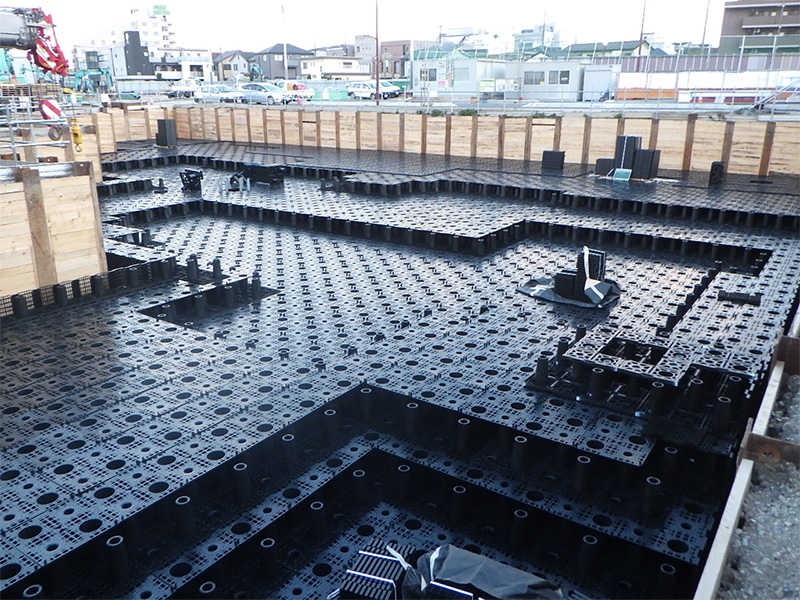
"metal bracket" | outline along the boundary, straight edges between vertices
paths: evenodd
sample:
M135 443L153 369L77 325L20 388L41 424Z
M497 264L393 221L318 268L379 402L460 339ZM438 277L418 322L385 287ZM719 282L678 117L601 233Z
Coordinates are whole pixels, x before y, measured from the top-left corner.
M758 463L775 464L783 462L788 462L800 469L800 445L790 442L758 434L752 432L753 419L748 419L747 427L740 446L738 460L748 459Z

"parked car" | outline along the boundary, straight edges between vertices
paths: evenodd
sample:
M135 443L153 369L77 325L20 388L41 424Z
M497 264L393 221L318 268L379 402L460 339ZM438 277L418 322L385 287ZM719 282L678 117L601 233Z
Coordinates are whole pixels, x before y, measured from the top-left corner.
M376 99L375 85L374 81L365 81L363 82L353 82L347 86L347 90L349 98L372 99ZM401 92L400 88L386 81L380 81L380 98L386 98L397 97Z
M283 90L269 83L257 83L253 82L244 84L238 90L243 96L243 101L252 104L267 104L272 105L278 103L283 104L287 102L287 97Z
M244 100L244 94L240 91L236 90L230 86L217 84L218 85L209 85L201 86L194 96L196 101L205 103L228 102L240 102Z

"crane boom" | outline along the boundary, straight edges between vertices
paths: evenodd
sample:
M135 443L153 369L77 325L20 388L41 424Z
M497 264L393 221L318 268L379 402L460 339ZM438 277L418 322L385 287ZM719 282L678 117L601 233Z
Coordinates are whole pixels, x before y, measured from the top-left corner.
M40 8L0 8L0 47L28 50L28 59L45 71L66 77L68 68L68 62L56 39L52 17L45 14Z

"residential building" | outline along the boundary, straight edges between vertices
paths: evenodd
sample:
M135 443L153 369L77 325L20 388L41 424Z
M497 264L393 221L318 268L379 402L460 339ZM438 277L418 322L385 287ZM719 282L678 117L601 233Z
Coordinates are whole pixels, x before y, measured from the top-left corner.
M256 53L237 50L233 50L216 54L212 58L215 78L219 81L236 81L240 76L248 77L250 70L250 62Z
M314 56L312 52L298 47L291 44L286 44L286 50L287 64L284 64L284 44L276 44L257 53L249 60L258 65L262 71L265 79L295 79L299 77L301 72L300 64L303 59Z
M351 44L342 44L340 45L313 48L312 53L316 56L326 56L349 57L355 57L355 46Z
M537 48L561 47L560 34L555 28L555 23L543 23L530 28L524 29L519 33L513 33L514 43L514 54L526 54Z
M771 54L791 52L795 53L800 50L800 1L738 0L726 1L723 17L720 42L720 54L730 54L751 53Z
M129 31L139 31L142 45L147 46L156 46L164 48L176 47L174 26L170 12L165 4L158 4L128 9L126 16L108 30L100 32L85 40L85 46L96 47L108 47L125 45L124 32Z
M310 56L302 58L300 71L302 77L314 80L328 79L333 80L353 80L370 78L370 66L362 63L356 57L340 56Z
M155 74L165 80L197 79L207 82L213 81L214 66L210 50L200 49L170 48L150 49L150 59L153 64Z
M589 58L639 56L662 56L668 54L662 50L653 47L647 39L640 40L612 42L605 44L600 42L590 43L577 43L566 46L562 50L562 54L568 58Z

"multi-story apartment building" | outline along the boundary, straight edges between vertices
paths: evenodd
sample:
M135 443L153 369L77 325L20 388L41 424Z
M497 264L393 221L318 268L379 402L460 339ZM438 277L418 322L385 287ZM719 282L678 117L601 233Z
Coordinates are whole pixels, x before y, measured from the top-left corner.
M800 1L750 0L734 0L726 2L723 17L719 54L755 53L770 54L792 52L796 53L800 48Z

